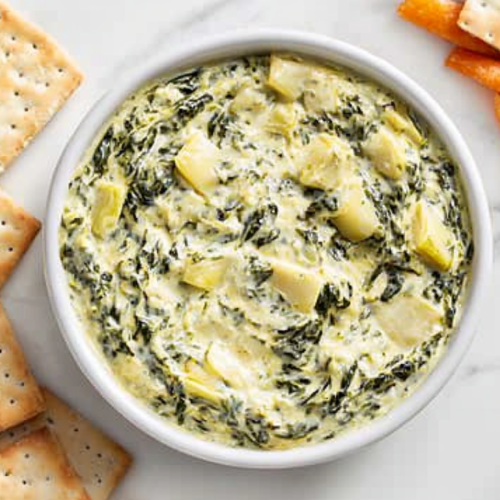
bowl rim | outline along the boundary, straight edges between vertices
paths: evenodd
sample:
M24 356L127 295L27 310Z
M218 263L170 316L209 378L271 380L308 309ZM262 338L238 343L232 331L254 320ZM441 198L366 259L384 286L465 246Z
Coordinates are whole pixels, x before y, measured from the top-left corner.
M298 31L267 29L237 31L202 39L173 48L168 54L161 54L127 76L101 98L84 117L65 148L53 175L48 198L43 236L44 272L51 307L62 334L75 361L97 391L123 416L138 428L158 441L186 454L220 464L250 468L288 468L315 464L337 459L387 436L413 417L431 401L453 374L473 339L481 306L489 284L493 259L491 225L487 200L479 173L468 147L457 129L434 99L414 81L386 61L350 44L321 35ZM468 296L461 319L444 355L417 391L385 415L364 426L330 441L283 451L263 451L235 448L205 441L159 417L122 387L79 326L70 302L65 275L59 257L58 230L69 179L81 157L107 119L131 92L155 77L209 61L255 53L267 53L278 50L296 53L347 67L381 83L402 98L422 115L441 138L460 167L472 221L475 250Z

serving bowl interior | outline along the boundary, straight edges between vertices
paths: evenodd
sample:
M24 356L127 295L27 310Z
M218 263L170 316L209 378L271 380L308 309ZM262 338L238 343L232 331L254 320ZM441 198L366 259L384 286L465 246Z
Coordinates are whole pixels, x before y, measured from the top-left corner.
M97 103L83 120L68 144L55 171L48 200L44 236L45 275L52 308L68 347L81 369L93 385L112 406L137 427L159 441L187 454L221 464L253 468L284 468L316 464L341 457L381 438L392 432L420 411L440 390L456 368L472 340L481 303L487 287L492 263L492 240L487 202L478 171L466 144L453 124L435 101L413 81L389 64L358 48L326 37L305 33L268 30L234 33L205 40L161 54L144 67L135 70ZM382 84L398 95L418 112L437 133L460 168L472 221L475 252L472 268L472 277L463 314L445 354L417 391L389 413L367 425L328 442L284 451L259 451L228 447L220 444L207 442L176 427L153 412L123 388L79 324L70 300L65 273L59 256L58 231L70 179L78 163L104 123L130 94L147 82L161 75L173 75L184 69L221 59L273 51L287 51L346 67Z

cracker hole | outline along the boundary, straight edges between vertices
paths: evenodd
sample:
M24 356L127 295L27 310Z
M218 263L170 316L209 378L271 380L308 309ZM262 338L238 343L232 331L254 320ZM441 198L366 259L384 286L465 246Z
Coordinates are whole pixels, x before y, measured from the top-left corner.
M50 83L49 82L45 82L45 87L48 88L50 87Z
M86 445L85 448L88 452L90 450L90 446L88 445Z
M29 108L27 107L25 107L24 110L25 113L29 112Z
M15 35L11 35L11 41L16 41L17 39Z
M27 452L24 456L25 459L29 459L30 458L30 454L28 453Z
M50 476L46 476L45 480L46 482L50 482L51 481L51 477Z
M17 91L14 91L14 96L19 97L20 95L19 91L15 90Z
M13 131L14 130L18 127L14 124L11 124L10 127Z
M78 433L79 431L79 429L75 427L73 430L74 433Z
M38 46L35 42L34 44L33 42L32 47L34 50L38 50Z
M102 458L102 454L101 453L97 453L97 457L100 458Z
M63 68L58 68L57 72L61 74L65 71L64 70Z
M8 50L6 53L5 51L5 57L8 58L9 58L11 54L10 53Z
M5 220L1 220L0 223L3 227L4 226L6 225L6 221Z
M27 485L27 481L23 479L22 482L23 485Z
M6 379L10 378L10 374L8 373L4 373L4 378L6 378Z
M8 250L8 252L11 252L9 253L13 252L14 248L13 250L13 247L9 247Z
M24 73L22 72L18 72L18 77L20 78L24 78Z
M15 405L16 401L14 399L10 399L9 402L10 405Z

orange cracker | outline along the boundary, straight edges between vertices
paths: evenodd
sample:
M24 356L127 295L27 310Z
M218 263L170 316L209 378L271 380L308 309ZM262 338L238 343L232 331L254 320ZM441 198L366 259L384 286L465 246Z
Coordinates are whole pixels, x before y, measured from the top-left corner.
M499 52L492 47L477 38L462 30L457 24L462 7L462 5L450 0L406 0L398 6L398 13L406 20L446 40L459 46L485 55L498 56Z
M494 90L500 93L500 60L493 59L462 48L454 48L446 60L446 66L447 66L465 75L474 79L482 85Z
M500 125L500 94L496 93L494 99L494 109L496 118L499 125Z

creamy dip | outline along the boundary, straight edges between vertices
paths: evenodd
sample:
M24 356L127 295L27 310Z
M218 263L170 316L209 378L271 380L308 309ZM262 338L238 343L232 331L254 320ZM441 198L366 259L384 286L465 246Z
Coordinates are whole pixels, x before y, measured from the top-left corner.
M285 55L245 57L197 68L175 77L160 78L134 93L111 117L74 173L67 196L60 229L60 255L67 277L72 303L83 328L125 388L168 421L210 441L251 448L282 449L327 440L387 413L417 388L442 355L460 315L473 253L470 223L457 168L437 136L408 106L386 89L352 72Z

